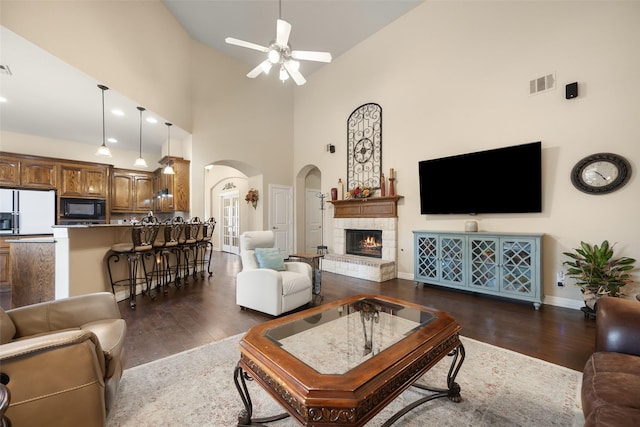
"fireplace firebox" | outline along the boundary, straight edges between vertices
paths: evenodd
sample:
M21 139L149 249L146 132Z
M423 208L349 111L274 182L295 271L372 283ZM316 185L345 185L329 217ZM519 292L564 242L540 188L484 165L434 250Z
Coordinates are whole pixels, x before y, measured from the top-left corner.
M346 245L345 250L346 254L357 255L378 258L382 258L382 230L370 230L346 229L345 241Z

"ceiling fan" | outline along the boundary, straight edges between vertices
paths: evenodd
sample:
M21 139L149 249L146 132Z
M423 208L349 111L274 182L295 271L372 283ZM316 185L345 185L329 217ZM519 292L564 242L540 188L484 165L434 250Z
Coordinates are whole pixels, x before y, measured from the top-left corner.
M292 26L287 22L279 18L277 21L276 36L275 40L270 43L268 47L230 37L225 38L226 43L259 51L267 54L267 58L246 75L250 78L255 78L262 73L268 74L271 69L274 65L279 65L279 79L284 82L291 76L297 85L302 85L306 83L306 80L299 70L300 63L296 60L305 60L329 63L332 59L331 54L327 52L305 51L291 50L288 42Z

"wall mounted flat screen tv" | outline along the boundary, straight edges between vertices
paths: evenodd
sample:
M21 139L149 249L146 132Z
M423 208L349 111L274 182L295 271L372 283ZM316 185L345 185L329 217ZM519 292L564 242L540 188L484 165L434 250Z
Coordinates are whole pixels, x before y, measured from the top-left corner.
M541 142L533 142L525 144L423 161L419 161L420 199L421 214L470 214L495 213L529 213L542 212L541 153Z

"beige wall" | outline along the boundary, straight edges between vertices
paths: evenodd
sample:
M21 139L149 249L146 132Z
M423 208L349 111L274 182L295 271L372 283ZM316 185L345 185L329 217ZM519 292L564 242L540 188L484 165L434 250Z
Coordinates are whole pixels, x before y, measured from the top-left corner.
M0 23L16 33L129 98L137 100L153 111L193 134L191 140L183 141L182 154L192 162L191 214L204 217L204 165L225 160L237 161L247 167L240 170L249 176L262 175L253 179L253 185L260 185L260 194L265 195L269 184L292 185L293 103L293 88L274 79L248 80L245 75L251 67L214 51L191 39L159 0L145 1L0 1ZM8 144L6 150L38 154L42 139L26 135L19 138L28 143L22 151L9 149L20 142ZM60 150L58 157L94 161L93 151ZM258 228L267 223L268 207L264 198L258 211L248 221ZM172 155L177 155L172 142Z
M147 109L172 120L174 124L188 131L192 130L190 91L189 63L191 39L160 0L142 1L114 1L110 0L94 1L75 0L53 1L30 1L1 0L0 5L0 22L8 28L100 82L131 99L143 102Z
M571 306L582 298L574 286L556 287L555 276L563 261L561 253L579 245L580 240L598 243L607 238L622 254L640 259L640 226L637 221L640 206L640 128L636 123L640 113L640 61L636 41L640 39L640 2L547 2L511 2L426 2L340 57L311 77L307 86L295 94L294 171L314 162L322 172L322 190L327 193L346 173L346 119L355 108L367 102L378 102L383 108L383 169L395 168L397 172L397 193L404 196L399 207L399 276L413 278L413 230L464 230L465 220L476 219L481 230L509 232L545 232L543 247L544 289L548 302ZM419 213L418 161L541 140L543 148L543 212L539 214L426 216ZM627 157L635 171L625 188L609 195L589 196L574 189L568 175L576 162L591 153L610 151ZM529 80L555 71L558 85L555 91L529 96ZM465 177L481 191L493 191L501 171L487 171L486 177ZM564 99L564 84L579 81L580 96L572 100ZM336 154L324 151L327 143L336 144ZM331 221L327 221L326 235L331 236Z
M462 230L468 216L421 216L419 210L417 164L419 160L540 140L543 144L544 192L543 213L526 215L478 215L480 230L544 233L544 288L549 302L563 304L581 300L576 287L556 288L554 275L561 267L561 252L576 246L582 240L597 242L608 238L625 255L640 259L640 228L635 221L640 206L638 170L640 166L640 129L637 125L640 62L635 41L640 39L640 2L545 2L543 8L539 2L426 2L310 76L305 86L282 85L275 79L245 79L249 66L191 41L160 1L1 1L0 23L130 98L135 99L192 133L192 146L185 148L192 161L192 214L205 216L205 164L235 165L264 196L270 184L295 185L299 197L307 169L320 168L324 193L346 174L346 119L356 106L372 101L383 107L383 168L396 168L398 193L404 196L399 209L399 276L411 279L413 272L412 229ZM568 179L571 168L582 157L602 150L626 155L635 170L630 183L620 191L605 196L588 196L575 190ZM555 71L559 83L556 91L532 96L528 94L528 80ZM581 96L571 101L564 99L564 84L578 80ZM263 203L251 222L256 228L267 223L268 205ZM496 171L483 181L475 180L480 191L491 191ZM325 152L328 142L336 145L336 154ZM331 222L327 218L325 236L331 236Z

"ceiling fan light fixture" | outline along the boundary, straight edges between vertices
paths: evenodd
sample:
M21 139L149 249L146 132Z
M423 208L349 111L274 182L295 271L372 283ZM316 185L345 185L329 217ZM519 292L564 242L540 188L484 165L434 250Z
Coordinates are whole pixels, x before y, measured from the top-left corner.
M287 72L284 67L281 66L279 75L279 79L283 82L285 82L289 77L288 73Z
M109 89L109 88L103 85L96 85L101 90L102 96L102 145L98 149L95 154L99 156L110 157L112 156L110 149L106 146L105 129L105 108L104 95L105 91Z
M271 47L268 53L268 59L272 64L276 64L279 62L281 57L279 52L275 49Z
M248 72L246 76L249 78L257 78L261 73L268 74L272 65L280 64L279 78L283 83L290 78L294 81L296 85L302 85L306 83L306 80L299 70L299 63L291 59L324 62L331 62L332 58L330 52L302 51L292 51L289 45L289 38L292 28L291 24L281 18L281 1L279 1L279 16L276 22L276 37L268 46L264 46L242 40L229 37L225 38L226 43L258 51L267 54L263 62Z

